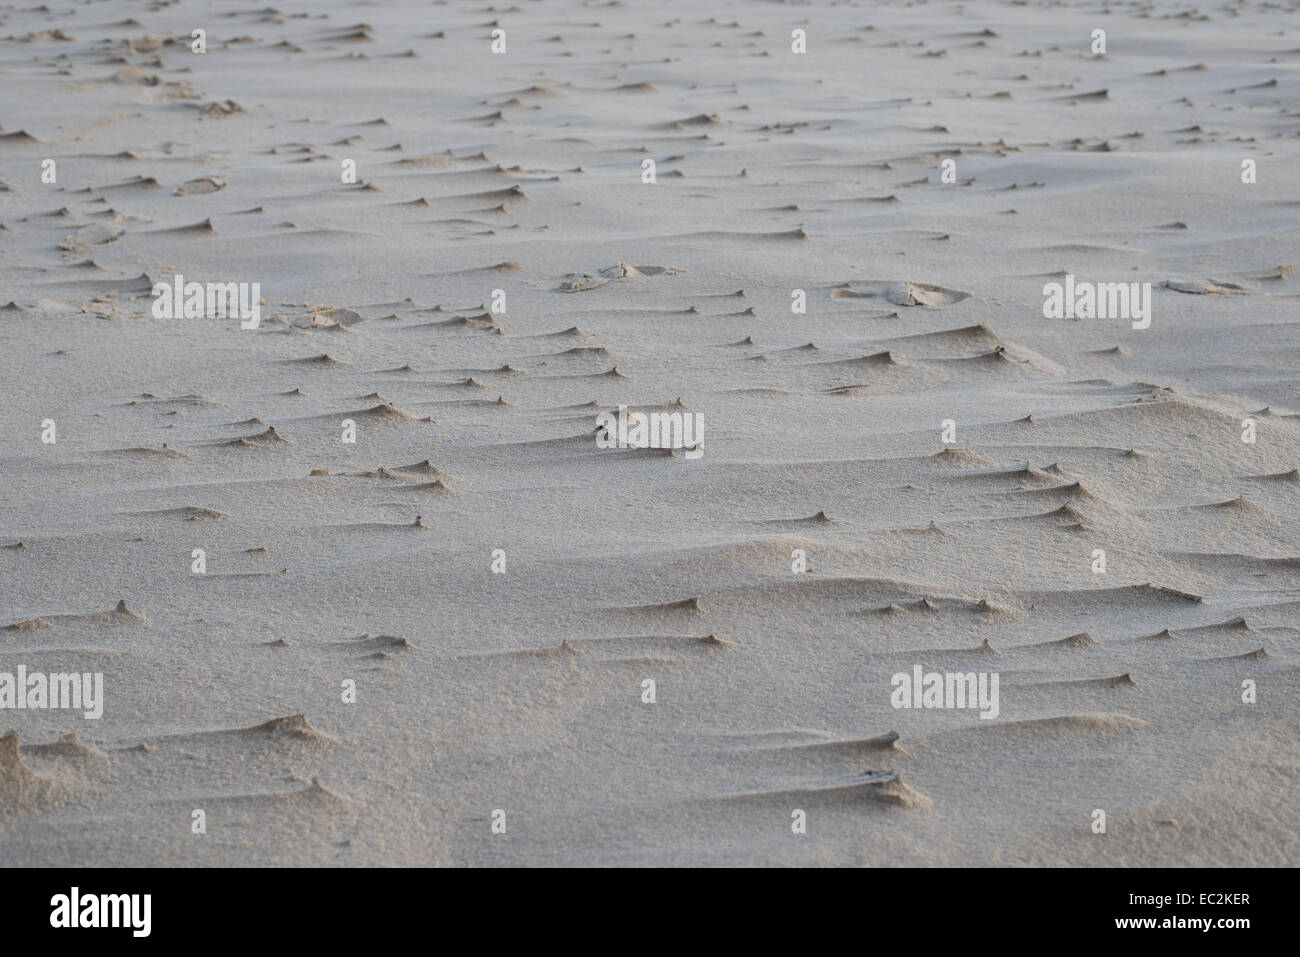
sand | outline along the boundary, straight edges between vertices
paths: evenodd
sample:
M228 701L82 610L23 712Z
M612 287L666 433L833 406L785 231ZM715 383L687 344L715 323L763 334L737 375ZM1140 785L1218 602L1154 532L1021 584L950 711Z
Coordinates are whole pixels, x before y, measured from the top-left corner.
M0 712L0 862L9 865L1296 865L1300 782L1300 393L1300 37L1296 3L726 3L320 3L246 9L197 0L150 5L105 3L0 6L0 673L102 673L103 717L50 708ZM697 448L599 448L597 416L619 408L700 415ZM999 677L998 709L895 707L894 678L915 670ZM261 318L156 315L155 282L257 283ZM1150 321L1044 312L1048 283L1150 283Z

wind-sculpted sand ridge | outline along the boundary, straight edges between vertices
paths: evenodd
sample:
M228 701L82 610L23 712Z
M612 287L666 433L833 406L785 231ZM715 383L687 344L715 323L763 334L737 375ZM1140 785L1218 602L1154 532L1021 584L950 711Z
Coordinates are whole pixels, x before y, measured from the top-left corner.
M856 775L850 775L802 784L791 783L768 791L744 792L728 795L723 799L729 802L764 804L776 807L811 805L815 807L830 803L861 807L875 806L903 810L929 810L933 803L929 797L909 786L897 772L869 770Z

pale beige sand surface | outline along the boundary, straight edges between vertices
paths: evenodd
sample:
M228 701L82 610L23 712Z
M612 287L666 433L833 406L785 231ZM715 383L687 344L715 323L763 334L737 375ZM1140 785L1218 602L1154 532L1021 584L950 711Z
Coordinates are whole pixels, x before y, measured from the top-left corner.
M0 626L0 671L102 672L104 714L0 709L0 792L0 860L5 864L329 865L780 864L1296 865L1300 759L1300 393L1300 28L1296 3L575 3L136 3L0 5ZM621 405L701 414L704 455L596 448L596 413ZM893 708L890 676L915 668L1000 675L1000 713ZM154 318L152 284L178 273L193 281L261 283L262 320ZM1068 274L1092 282L1150 282L1153 320L1043 317L1044 285ZM206 29L207 53L190 52L192 29Z

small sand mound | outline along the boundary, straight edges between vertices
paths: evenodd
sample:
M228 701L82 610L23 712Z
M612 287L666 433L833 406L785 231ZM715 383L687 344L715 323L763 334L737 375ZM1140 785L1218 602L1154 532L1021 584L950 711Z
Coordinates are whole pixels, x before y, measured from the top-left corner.
M1127 715L1115 713L1100 713L1096 714L1073 714L991 723L977 726L975 730L987 733L1077 734L1095 734L1104 736L1138 730L1148 727L1148 722Z
M347 413L348 417L364 417L384 420L399 421L405 421L414 420L415 416L403 411L390 403L379 403L372 407Z
M1055 641L1046 643L1052 645L1056 645L1071 648L1091 648L1099 645L1087 631L1077 633Z
M321 804L325 806L351 803L347 797L325 786L320 777L313 777L307 786L293 793L292 797L299 801Z
M1108 91L1106 88L1079 94L1074 94L1058 97L1058 99L1068 101L1074 103L1104 102L1109 100Z
M686 118L661 124L658 128L671 131L684 128L699 127L707 127L724 125L724 121L716 114L701 113Z
M416 646L404 637L389 635L382 635L372 636L365 634L356 640L356 644L366 649L381 650L392 653L402 653L417 650Z
M1066 520L1075 523L1082 523L1086 521L1086 517L1082 512L1070 505L1066 504L1034 517L1041 518L1057 518Z
M61 735L54 743L26 746L25 750L29 753L42 758L58 758L82 761L108 761L107 755L97 749L82 742L75 731Z
M934 805L930 797L914 789L903 780L901 775L895 772L875 771L864 771L861 785L864 796L868 796L874 801L909 810L928 810Z
M1117 676L1090 679L1084 683L1107 687L1138 687L1137 682L1132 678L1130 673L1126 672Z
M905 753L898 743L900 736L897 731L892 730L885 733L868 737L828 740L819 740L808 743L782 744L765 750L787 751L799 754L814 754L841 755L847 757L883 751L894 751L901 754Z
M118 84L148 86L152 87L157 86L162 82L160 76L153 74L149 74L137 67L126 67L116 72L110 77L110 81Z
M12 731L0 738L0 816L9 816L28 811L48 808L61 790L56 782L36 772L21 759L18 732Z
M905 783L900 773L894 771L869 769L850 777L780 792L782 797L797 797L807 800L857 801L905 810L927 810L933 807L932 799Z
M428 458L422 461L411 465L395 467L392 471L424 475L442 476L448 474L435 466Z
M1295 483L1300 481L1300 468L1296 468L1288 471L1248 476L1246 478L1264 481L1282 481Z
M454 494L452 489L440 478L430 482L412 484L407 487L412 491L418 491L439 494Z
M335 739L315 728L304 713L290 715L272 719L264 723L240 730L242 734L268 736L278 740L301 742L316 744L332 744L337 743Z
M1243 494L1232 499L1224 501L1212 503L1201 507L1247 511L1261 511L1260 507L1246 498Z
M1226 656L1208 659L1208 661L1224 662L1233 661L1244 661L1263 660L1272 657L1267 653L1266 648L1262 647L1257 650L1236 655Z
M294 443L280 435L272 425L264 431L253 436L247 437L244 441L265 445L292 445Z
M179 186L174 191L174 195L179 196L201 195L215 192L223 189L227 185L226 181L211 177L203 177L187 181Z
M188 225L162 230L159 232L178 234L216 234L217 232L211 218L194 223Z
M677 611L696 612L702 610L700 595L689 598L671 602L634 606L624 609L635 612L654 612Z
M206 519L218 519L229 518L228 514L217 509L206 507L187 506L181 508L170 510L170 514L176 514L188 521L198 521Z
M608 279L583 275L563 280L556 290L563 292L573 293L592 290L608 284Z
M888 285L884 295L886 299L895 304L905 306L945 306L962 302L971 298L971 293L921 283L899 282Z
M7 631L24 632L28 632L52 628L53 624L40 617L33 617L5 626L3 630Z
M231 99L221 101L214 101L201 108L200 114L201 118L210 119L218 119L228 117L245 111L242 105Z
M125 599L120 599L113 610L107 614L116 620L124 622L144 622L147 620L142 616L138 615L129 609L126 603Z
M931 460L946 464L965 466L988 465L987 461L969 449L949 446L930 456Z
M1175 281L1170 280L1164 284L1166 288L1181 293L1197 295L1239 295L1246 294L1247 290L1242 286L1232 283L1226 283L1209 280Z

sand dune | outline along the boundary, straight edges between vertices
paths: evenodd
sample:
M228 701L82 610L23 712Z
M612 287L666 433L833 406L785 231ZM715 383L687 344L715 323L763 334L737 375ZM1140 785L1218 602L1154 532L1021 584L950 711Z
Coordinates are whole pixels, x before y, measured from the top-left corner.
M0 8L0 790L0 861L25 865L1032 865L1295 865L1300 683L1300 462L1297 41L1293 5L1091 7L1075 2L876 5L534 3L509 6L327 3L304 10L103 4ZM102 674L104 714L17 705L6 676ZM997 709L898 693L916 674L999 679ZM619 409L672 425L699 416L703 437L602 448ZM155 311L176 276L200 287L187 319ZM216 308L240 283L255 320ZM1105 837L1090 831L1098 807L1113 823Z

